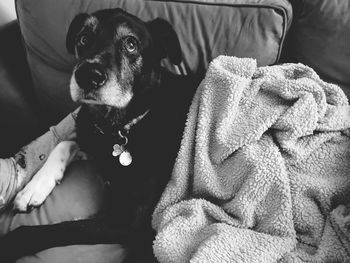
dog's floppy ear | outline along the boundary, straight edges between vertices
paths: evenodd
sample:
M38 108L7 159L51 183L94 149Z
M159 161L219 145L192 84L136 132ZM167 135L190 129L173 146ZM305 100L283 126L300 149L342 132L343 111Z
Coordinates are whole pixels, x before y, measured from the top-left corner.
M76 37L84 25L85 22L89 15L85 13L82 13L75 16L70 25L68 31L66 38L66 47L68 51L72 54L74 54L74 50Z
M173 64L178 65L182 62L182 55L180 43L177 35L175 31L169 22L161 18L156 19L151 21L147 23L149 29L155 41L156 49L160 56L160 59L168 57Z

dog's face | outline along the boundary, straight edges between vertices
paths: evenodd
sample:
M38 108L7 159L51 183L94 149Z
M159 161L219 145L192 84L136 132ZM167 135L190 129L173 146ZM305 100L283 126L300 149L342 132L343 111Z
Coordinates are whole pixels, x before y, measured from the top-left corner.
M135 96L140 96L157 84L161 59L169 57L171 62L178 65L181 61L181 50L177 36L170 24L162 19L156 19L147 23L120 9L108 9L95 12L91 15L85 14L79 14L72 21L67 34L66 44L68 51L75 55L78 60L73 72L70 85L72 99L79 102L112 106L116 108L125 108Z

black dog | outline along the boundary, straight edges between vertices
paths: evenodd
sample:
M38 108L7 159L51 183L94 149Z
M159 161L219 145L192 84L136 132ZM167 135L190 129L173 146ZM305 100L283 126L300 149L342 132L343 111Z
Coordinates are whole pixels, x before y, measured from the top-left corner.
M51 247L78 244L119 243L129 249L125 261L132 262L155 262L152 250L152 242L155 234L151 226L152 213L170 176L179 146L189 105L198 82L187 77L174 75L162 69L160 63L162 59L168 57L172 63L179 64L182 60L180 44L175 32L169 23L160 18L146 23L120 9L95 11L92 15L78 14L70 25L66 41L67 49L77 57L78 63L74 70L71 82L72 99L83 103L77 118L78 143L82 149L94 157L100 172L110 183L107 206L101 215L92 219L61 223L53 225L21 227L11 232L0 240L0 262L10 262L25 255L32 254Z

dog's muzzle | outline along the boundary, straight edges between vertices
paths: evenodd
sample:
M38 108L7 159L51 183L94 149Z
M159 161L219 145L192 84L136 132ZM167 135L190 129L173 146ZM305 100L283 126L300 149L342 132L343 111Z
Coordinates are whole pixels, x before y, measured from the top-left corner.
M85 62L78 67L75 72L75 77L76 81L80 88L88 91L91 90L96 89L102 86L107 82L108 76L107 74L101 65L97 63L89 63Z

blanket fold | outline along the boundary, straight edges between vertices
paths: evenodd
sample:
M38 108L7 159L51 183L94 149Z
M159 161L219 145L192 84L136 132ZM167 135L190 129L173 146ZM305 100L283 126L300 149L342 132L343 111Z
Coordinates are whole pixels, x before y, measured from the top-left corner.
M158 232L153 246L156 257L161 262L350 262L350 108L346 96L338 86L322 81L312 69L301 64L287 64L258 68L254 59L219 56L211 62L206 75L196 93L190 108L180 149L171 178L153 215L153 226Z

